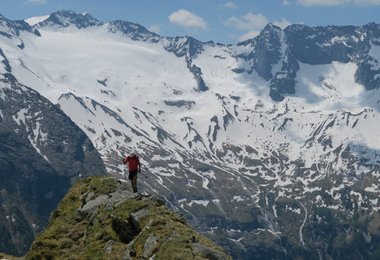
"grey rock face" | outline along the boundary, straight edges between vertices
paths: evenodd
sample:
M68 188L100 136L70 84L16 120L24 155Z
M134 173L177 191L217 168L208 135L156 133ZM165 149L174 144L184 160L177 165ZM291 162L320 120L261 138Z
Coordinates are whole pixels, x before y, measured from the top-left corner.
M221 260L228 259L228 257L227 257L221 253L208 247L198 243L193 243L192 246L194 252L203 256L204 258L212 260Z
M345 63L351 61L353 57L368 48L368 38L361 42L363 31L359 28L352 26L339 26L317 27L311 27L299 25L292 25L285 29L286 36L289 47L296 58L301 62L313 65L328 64L334 61L339 61Z
M287 94L295 94L295 86L296 82L295 81L297 72L299 69L299 64L290 52L287 52L284 60L282 64L281 71L276 72L276 73L270 82L270 94L269 92L271 98L276 101L282 101Z
M361 84L365 86L366 90L369 90L376 89L380 87L380 62L374 58L369 56L364 61L359 64L358 69L355 74L356 81Z
M111 208L120 204L129 199L142 196L141 195L130 192L126 190L118 190L118 191L108 194L107 195L103 194L94 198L94 194L92 192L88 193L82 195L82 205L78 211L87 215L91 216L95 214L96 210L99 206L104 205L108 208ZM136 212L134 216L135 216L134 221L135 219L136 224L141 217L140 214L143 214L143 212Z
M174 38L168 38L168 42L165 46L164 48L169 52L173 53L178 57L188 56L190 58L194 57L195 55L200 53L203 49L203 44L199 41L191 37L176 37Z
M253 69L256 70L259 75L266 80L270 80L273 76L271 71L273 66L278 63L281 57L282 31L279 27L270 24L264 28L264 29L256 39L256 44L254 52L252 56L253 64Z
M169 106L184 107L188 109L191 109L192 107L195 103L194 101L180 100L173 101L171 100L164 100L164 103Z
M159 41L161 37L158 35L149 31L144 27L140 25L135 23L118 20L109 23L108 28L109 31L115 33L119 31L134 40L150 41L155 42Z
M155 250L157 250L158 239L160 238L156 237L158 236L153 235L149 236L144 245L143 253L143 257L147 258L153 255L154 255Z

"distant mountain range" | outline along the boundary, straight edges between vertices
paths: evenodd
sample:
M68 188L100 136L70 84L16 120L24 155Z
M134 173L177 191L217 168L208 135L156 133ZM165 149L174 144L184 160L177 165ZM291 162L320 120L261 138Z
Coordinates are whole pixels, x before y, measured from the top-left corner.
M21 127L24 134L16 138L21 146L28 147L27 154L34 154L58 183L66 180L67 186L51 187L57 195L45 212L50 211L70 182L81 174L105 174L121 177L125 171L120 159L132 149L140 154L144 170L139 179L140 190L162 196L168 205L182 213L193 226L227 249L234 259L248 259L266 257L277 259L310 258L366 258L379 256L379 238L380 114L380 25L310 27L303 25L292 25L282 29L269 23L256 38L233 45L199 41L191 37L162 37L137 24L124 21L100 22L89 14L78 14L71 11L59 11L30 24L0 17L0 79L0 126L13 134ZM8 181L8 175L22 176L23 171L3 169L12 158L12 152L1 153L1 178ZM17 94L18 105L9 111L9 95ZM71 127L72 141L63 141L64 132ZM13 215L0 213L0 223L6 223ZM55 174L54 169L58 167L64 172L75 172L75 175ZM27 217L24 226L31 230L32 223ZM26 252L24 248L9 250L16 253ZM37 97L31 104L29 100L30 93ZM62 120L52 124L50 117ZM46 123L38 123L40 118L46 119ZM13 149L18 158L20 149ZM30 176L40 176L38 170ZM65 149L66 143L74 145Z

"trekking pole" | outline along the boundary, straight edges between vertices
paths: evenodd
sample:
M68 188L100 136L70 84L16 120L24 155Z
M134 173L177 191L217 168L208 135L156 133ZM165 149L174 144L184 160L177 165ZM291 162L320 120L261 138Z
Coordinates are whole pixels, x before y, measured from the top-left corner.
M146 173L145 171L143 175L144 175L146 180L148 177Z

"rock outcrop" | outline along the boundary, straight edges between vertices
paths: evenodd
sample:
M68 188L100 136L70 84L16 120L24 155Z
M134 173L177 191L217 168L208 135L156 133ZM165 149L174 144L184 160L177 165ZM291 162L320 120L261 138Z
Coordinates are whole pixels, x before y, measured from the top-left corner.
M54 259L58 258L67 259L159 259L232 259L221 248L199 234L186 224L184 218L165 207L163 201L150 195L144 195L137 193L131 193L128 189L127 184L122 181L109 177L91 177L77 181L61 202L56 210L52 213L49 226L37 237L25 259Z

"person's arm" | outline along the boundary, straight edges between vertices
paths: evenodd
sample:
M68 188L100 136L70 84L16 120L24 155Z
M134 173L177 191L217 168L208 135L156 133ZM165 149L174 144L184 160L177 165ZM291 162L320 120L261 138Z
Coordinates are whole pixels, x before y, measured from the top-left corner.
M128 160L129 160L129 156L125 157L123 160L123 164L127 164Z

